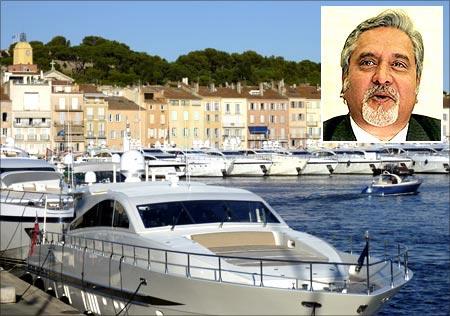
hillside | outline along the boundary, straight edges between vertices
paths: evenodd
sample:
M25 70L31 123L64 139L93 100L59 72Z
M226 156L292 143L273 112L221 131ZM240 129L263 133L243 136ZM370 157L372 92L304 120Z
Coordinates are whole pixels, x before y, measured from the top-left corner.
M70 42L62 36L57 36L45 44L39 41L29 42L33 48L34 62L44 71L49 70L51 60L55 60L57 69L73 78L80 83L116 84L122 86L139 83L162 84L168 81L177 81L187 77L204 85L213 82L217 84L222 84L240 81L250 84L258 84L258 82L284 79L287 84L300 83L320 84L320 64L307 60L297 62L274 56L266 57L252 51L231 54L211 48L191 52L181 56L174 62L169 62L158 56L153 56L146 53L133 51L125 44L95 36L86 36L78 46L71 46ZM4 54L0 57L0 64L5 65L12 64L13 44L9 49L10 55Z

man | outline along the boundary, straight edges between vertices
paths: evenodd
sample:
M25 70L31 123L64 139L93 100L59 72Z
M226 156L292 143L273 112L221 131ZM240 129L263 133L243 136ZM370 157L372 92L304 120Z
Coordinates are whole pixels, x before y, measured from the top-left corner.
M440 120L425 116L412 114L417 98L423 65L424 50L422 38L419 32L415 30L409 17L401 11L387 10L375 17L367 20L358 25L348 37L341 53L342 81L342 87L341 96L349 109L349 114L332 118L324 122L323 141L332 141L387 142L422 141L441 141Z

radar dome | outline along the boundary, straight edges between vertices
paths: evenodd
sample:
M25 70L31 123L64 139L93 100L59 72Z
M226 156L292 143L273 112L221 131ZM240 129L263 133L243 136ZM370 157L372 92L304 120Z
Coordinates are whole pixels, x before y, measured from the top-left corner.
M96 176L95 172L91 171L87 171L89 172L86 172L85 177L85 183L89 184L90 186L91 184L96 182Z
M121 157L120 164L120 168L121 172L126 178L125 182L137 182L141 181L141 177L145 171L145 160L143 155L139 151L135 150L131 150L124 153Z

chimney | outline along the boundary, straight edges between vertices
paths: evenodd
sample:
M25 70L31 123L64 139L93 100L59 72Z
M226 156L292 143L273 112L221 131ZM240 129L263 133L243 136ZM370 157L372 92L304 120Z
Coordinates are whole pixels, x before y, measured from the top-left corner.
M211 92L215 92L215 86L214 82L212 83L210 83L210 90Z
M188 77L183 77L182 79L182 83L186 85L189 85L189 82Z
M233 81L231 84L231 89L233 89L234 91L235 87Z
M198 93L199 91L199 84L197 81L194 85L194 89L195 93Z
M260 95L263 96L264 90L262 81L261 83L260 81L259 86Z
M284 83L284 79L281 79L278 84L278 93L282 95L283 95L285 90Z
M225 87L228 88L229 88L229 86L228 82L225 82Z
M241 82L237 82L236 87L237 93L240 94L241 94L242 89Z

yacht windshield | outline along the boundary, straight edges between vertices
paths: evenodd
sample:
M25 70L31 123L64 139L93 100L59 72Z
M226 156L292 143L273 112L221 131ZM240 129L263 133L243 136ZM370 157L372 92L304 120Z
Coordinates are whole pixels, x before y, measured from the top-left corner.
M213 223L217 222L222 224L228 222L261 223L279 223L279 221L274 215L262 202L256 201L213 200L192 200L190 201L184 201L157 203L152 204L138 205L137 208L145 228L151 228L156 227L194 224Z

